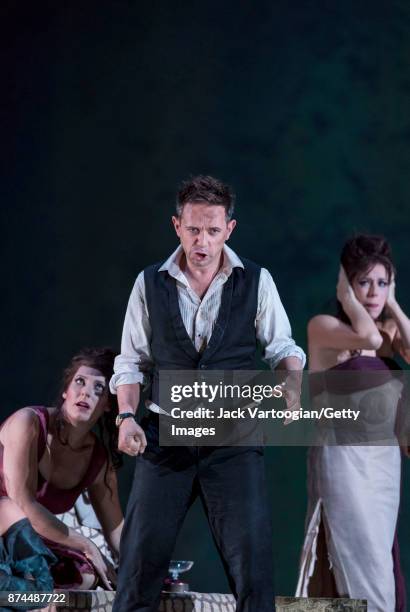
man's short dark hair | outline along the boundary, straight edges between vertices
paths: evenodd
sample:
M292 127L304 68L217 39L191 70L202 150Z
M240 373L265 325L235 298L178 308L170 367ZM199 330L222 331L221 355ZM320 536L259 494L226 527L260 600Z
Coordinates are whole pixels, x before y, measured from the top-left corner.
M221 181L210 176L199 175L190 178L182 183L177 194L176 207L177 217L181 217L184 205L188 203L205 203L211 205L224 206L227 220L231 219L234 211L235 195L229 185L225 184Z

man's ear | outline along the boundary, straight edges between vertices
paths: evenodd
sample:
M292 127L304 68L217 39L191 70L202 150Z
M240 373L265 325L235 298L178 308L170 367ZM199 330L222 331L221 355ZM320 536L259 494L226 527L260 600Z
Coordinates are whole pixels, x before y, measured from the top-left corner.
M62 394L63 399L66 399L67 397L67 393L64 391Z
M179 238L180 235L180 218L175 216L172 216L172 222L176 233Z
M227 224L227 231L228 231L226 240L228 240L237 223L235 219L231 219Z

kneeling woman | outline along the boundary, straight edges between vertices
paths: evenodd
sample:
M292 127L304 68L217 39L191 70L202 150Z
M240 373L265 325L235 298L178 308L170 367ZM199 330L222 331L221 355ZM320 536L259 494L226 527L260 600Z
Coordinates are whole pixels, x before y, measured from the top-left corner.
M87 488L91 503L102 526L104 535L114 554L118 553L123 517L119 501L115 468L121 464L116 450L115 399L109 392L108 383L112 372L114 355L110 349L86 349L72 359L64 374L60 404L55 408L33 406L20 409L9 417L0 429L0 543L0 590L29 590L48 591L54 587L83 589L92 588L99 578L106 589L111 589L110 581L114 578L99 550L89 539L63 523L55 516L72 508L78 496ZM98 438L92 431L97 424L101 434Z

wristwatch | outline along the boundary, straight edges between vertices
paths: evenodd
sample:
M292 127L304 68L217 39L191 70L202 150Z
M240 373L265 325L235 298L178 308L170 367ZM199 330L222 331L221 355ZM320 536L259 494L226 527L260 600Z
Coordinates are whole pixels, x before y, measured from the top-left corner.
M120 413L116 416L115 423L117 427L120 427L121 424L124 419L129 418L135 418L135 416L134 414L130 412L125 412L127 413Z

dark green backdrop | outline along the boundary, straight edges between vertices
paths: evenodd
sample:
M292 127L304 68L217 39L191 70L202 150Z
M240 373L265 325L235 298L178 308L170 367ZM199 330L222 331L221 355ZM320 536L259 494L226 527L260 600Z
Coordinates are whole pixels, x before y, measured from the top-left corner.
M58 1L50 2L3 2L1 130L4 176L2 181L3 257L2 410L5 415L23 405L54 401L60 372L68 357L82 345L110 344L118 348L127 299L136 274L144 266L167 256L176 243L170 222L177 183L191 173L211 173L233 184L237 192L237 225L230 246L271 270L291 320L295 338L304 347L306 322L334 294L340 248L345 238L356 230L384 233L392 242L398 269L398 298L410 310L407 247L410 183L410 5L406 1L311 0L201 1ZM277 591L289 595L294 590L305 510L305 448L276 448L266 451L274 522ZM227 585L200 508L195 506L186 522L174 556L196 560L190 576L193 589L227 591ZM404 476L400 536L405 573L410 576L409 475ZM130 477L130 463L121 480L124 497Z

